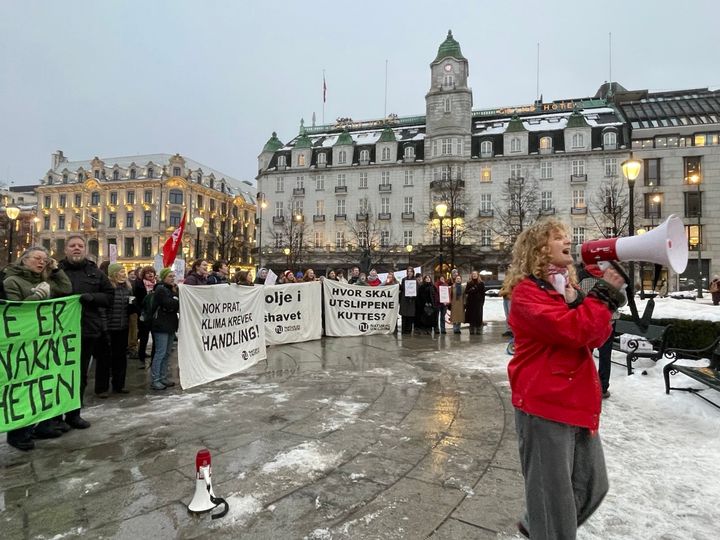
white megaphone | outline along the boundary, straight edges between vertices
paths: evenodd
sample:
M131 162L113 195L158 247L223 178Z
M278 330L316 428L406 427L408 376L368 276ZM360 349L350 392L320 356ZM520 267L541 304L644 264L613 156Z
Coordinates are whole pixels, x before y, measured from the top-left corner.
M609 238L584 242L581 248L581 254L584 264L595 264L601 261L645 261L669 267L678 274L685 272L688 260L688 248L684 225L681 219L674 215L670 215L666 221L646 234L636 236L616 238Z
M221 504L225 505L224 509L221 513L213 515L211 519L216 519L225 515L228 511L228 504L224 499L215 497L212 485L212 477L211 456L209 450L205 449L200 449L196 456L196 481L195 492L192 500L188 506L188 511L193 514L200 514L211 511Z

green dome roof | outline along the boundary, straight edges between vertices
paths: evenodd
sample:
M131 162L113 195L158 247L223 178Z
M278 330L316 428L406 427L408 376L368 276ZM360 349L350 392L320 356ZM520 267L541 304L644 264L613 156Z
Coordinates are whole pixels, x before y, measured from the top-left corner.
M520 132L527 131L524 126L521 120L517 114L512 116L512 117L506 129L505 133Z
M278 139L276 132L273 132L271 138L268 140L263 149L263 152L274 152L283 147L283 143Z
M577 107L570 116L566 128L577 128L590 127L586 120L584 116L580 113Z
M441 44L439 48L438 53L434 62L436 62L446 57L453 57L457 59L464 59L463 55L462 55L459 43L453 38L451 29L449 31L446 40Z
M339 136L334 146L343 145L351 145L353 144L353 140L351 136L347 130L343 130L343 131Z
M297 139L294 145L294 149L307 148L312 148L312 142L305 132L303 131Z
M397 140L394 131L390 128L388 127L384 129L383 130L380 137L379 136L378 142L397 142Z

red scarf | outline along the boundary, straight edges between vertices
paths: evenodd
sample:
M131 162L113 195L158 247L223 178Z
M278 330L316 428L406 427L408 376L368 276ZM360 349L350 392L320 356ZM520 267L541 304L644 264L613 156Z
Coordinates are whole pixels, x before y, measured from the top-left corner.
M548 281L560 295L564 295L565 289L569 282L569 273L567 267L561 267L551 264L548 267Z

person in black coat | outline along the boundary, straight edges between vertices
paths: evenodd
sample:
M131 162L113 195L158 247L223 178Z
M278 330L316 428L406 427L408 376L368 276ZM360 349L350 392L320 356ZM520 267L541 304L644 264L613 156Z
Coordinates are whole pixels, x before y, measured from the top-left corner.
M151 324L152 333L155 344L155 354L153 358L151 369L152 375L151 390L163 390L176 384L168 377L168 361L179 323L178 315L179 311L179 301L177 288L175 284L175 273L169 268L163 268L159 274L159 281L154 290L153 305Z
M416 309L416 296L406 296L406 283L408 280L415 281L414 270L412 267L408 267L406 271L406 277L402 279L399 289L399 311L402 321L401 330L402 334L411 334L412 332Z
M416 301L415 327L419 333L421 331L429 335L432 328L437 335L438 329L438 314L439 302L438 293L433 283L430 275L425 275L422 282L418 288Z
M483 311L485 299L485 283L481 280L478 271L472 271L470 278L466 284L463 294L465 309L465 322L469 324L470 330L470 334L480 334L483 324Z
M155 269L151 266L145 266L139 273L133 287L133 293L135 306L139 316L141 313L144 300L148 293L153 291L156 284L156 274ZM138 352L139 369L146 369L146 365L147 347L151 330L150 321L141 321L138 315L138 337L139 339ZM154 344L153 342L150 359L154 356Z
M91 355L98 359L108 356L108 337L104 310L110 306L114 295L114 291L107 276L101 272L95 263L87 258L85 237L78 235L71 235L67 241L65 249L65 258L59 262L59 268L63 270L71 281L73 294L80 294L80 302L82 307L81 326L81 352L80 397L82 403L87 382L87 376ZM65 422L72 427L78 429L87 429L91 424L80 416L80 408L65 414Z

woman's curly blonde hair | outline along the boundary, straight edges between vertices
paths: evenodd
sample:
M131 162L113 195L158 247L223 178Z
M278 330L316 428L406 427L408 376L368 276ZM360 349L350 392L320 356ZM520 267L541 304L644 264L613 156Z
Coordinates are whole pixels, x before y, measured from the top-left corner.
M556 218L548 218L534 224L529 228L520 233L513 247L512 254L512 261L500 292L501 296L511 297L513 288L521 281L531 275L544 280L548 280L548 267L550 263L550 250L548 244L553 234L558 231L569 234L568 225ZM573 265L568 266L570 281L574 286L577 282L575 270Z

